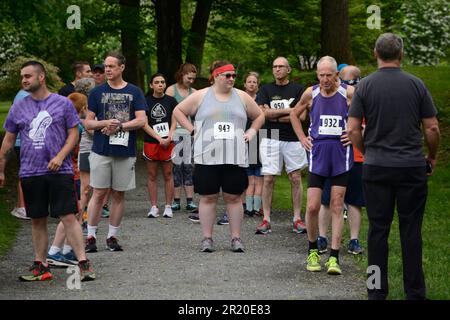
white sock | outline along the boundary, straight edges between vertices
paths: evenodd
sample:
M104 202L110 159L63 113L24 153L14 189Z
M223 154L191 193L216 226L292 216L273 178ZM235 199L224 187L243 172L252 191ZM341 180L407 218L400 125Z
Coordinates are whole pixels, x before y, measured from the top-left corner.
M253 209L257 211L261 210L262 200L261 196L254 196L254 202Z
M107 239L108 239L113 236L116 237L116 236L118 232L118 230L120 226L115 227L110 224L109 227L109 229Z
M246 196L246 210L251 211L253 211L253 196Z
M95 239L96 237L97 226L92 226L88 224L87 229L88 229L88 233L87 237L93 236Z
M64 255L70 252L71 250L72 252L72 247L70 245L66 245L66 243L63 248L63 252L62 250L63 255Z
M50 255L54 255L60 252L62 250L59 247L55 246L52 245L49 250L48 253Z

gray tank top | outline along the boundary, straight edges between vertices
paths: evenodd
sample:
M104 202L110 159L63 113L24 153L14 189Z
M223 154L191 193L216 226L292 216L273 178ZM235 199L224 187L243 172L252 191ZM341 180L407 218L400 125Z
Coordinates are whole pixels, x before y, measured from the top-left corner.
M190 135L190 133L177 122L176 127L175 134L180 135ZM174 97L177 101L179 103L184 100L187 96L185 97L181 96L176 86L176 84L173 85L174 91ZM192 92L192 88L189 88L188 93L188 97Z
M84 127L81 136L79 149L79 153L90 153L92 148L93 142L93 136L89 134L85 128Z
M232 89L231 97L225 102L217 101L213 90L210 86L199 107L195 116L194 159L195 164L210 165L216 165L227 164L238 165L244 167L248 167L248 155L243 136L245 132L247 117L246 107L237 93L236 89Z

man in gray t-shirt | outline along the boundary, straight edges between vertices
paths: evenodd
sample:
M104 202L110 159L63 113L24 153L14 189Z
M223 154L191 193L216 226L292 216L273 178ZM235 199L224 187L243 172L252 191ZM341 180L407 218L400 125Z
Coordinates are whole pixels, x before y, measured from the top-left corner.
M404 289L407 299L425 299L425 283L422 265L422 250L421 229L427 195L427 175L431 174L435 166L440 134L436 116L437 112L434 106L429 92L421 80L401 70L400 66L403 55L403 40L395 34L387 33L381 35L376 42L375 49L378 65L378 70L361 81L354 95L349 112L348 135L353 144L364 153L365 159L363 170L363 185L369 222L368 247L368 265L379 266L381 275L381 288L368 289L368 299L386 299L388 292L387 272L388 252L388 238L395 207L397 207L403 256ZM428 148L428 157L423 156L423 136ZM363 137L361 126L364 117L366 125Z

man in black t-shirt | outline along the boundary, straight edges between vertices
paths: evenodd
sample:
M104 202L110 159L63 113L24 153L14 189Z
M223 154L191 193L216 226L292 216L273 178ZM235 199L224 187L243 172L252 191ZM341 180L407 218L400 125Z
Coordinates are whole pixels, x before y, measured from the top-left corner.
M407 299L425 299L425 283L422 265L422 250L421 229L427 195L427 174L430 176L436 164L436 158L440 135L436 116L437 112L429 92L421 80L401 70L401 61L403 57L403 41L399 36L387 32L378 38L375 45L375 53L378 64L378 70L361 81L358 85L349 110L348 135L353 144L364 154L365 159L363 167L363 186L369 223L368 246L368 265L376 270L374 276L378 276L378 281L368 284L368 298L375 300L386 299L388 292L388 237L396 205L399 218L399 224L402 247L404 289ZM429 152L426 159L423 154L423 141L424 137ZM363 138L361 127L363 117L366 124Z
M74 75L74 79L73 81L68 83L59 90L58 93L59 94L63 96L67 96L74 92L75 92L75 90L74 85L76 81L82 78L87 78L92 77L92 73L91 68L88 62L84 61L76 61L78 62L74 62L72 66L72 70Z
M262 224L256 228L256 234L266 234L271 232L270 220L272 197L275 181L275 175L281 175L284 163L291 185L294 216L293 221L293 231L297 233L306 233L306 227L301 218L301 205L303 189L301 179L301 170L307 166L307 159L305 151L299 142L290 122L290 112L296 104L304 90L303 86L289 81L289 76L291 69L287 59L283 57L278 57L273 62L272 68L275 82L262 86L256 98L257 104L263 109L266 120L264 130L260 130L260 154L262 165L261 172L264 176L262 196L264 216Z

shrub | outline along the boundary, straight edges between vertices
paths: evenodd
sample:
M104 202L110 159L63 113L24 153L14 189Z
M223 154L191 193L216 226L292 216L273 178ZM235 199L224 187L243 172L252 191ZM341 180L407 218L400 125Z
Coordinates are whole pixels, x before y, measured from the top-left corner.
M59 69L55 66L41 59L31 56L18 56L14 61L10 61L3 64L0 69L0 100L12 100L21 86L20 67L21 69L22 64L30 60L35 60L41 62L44 66L47 72L47 76L46 80L47 86L51 92L55 92L64 85L59 76L58 75Z

